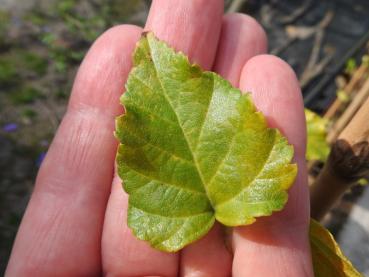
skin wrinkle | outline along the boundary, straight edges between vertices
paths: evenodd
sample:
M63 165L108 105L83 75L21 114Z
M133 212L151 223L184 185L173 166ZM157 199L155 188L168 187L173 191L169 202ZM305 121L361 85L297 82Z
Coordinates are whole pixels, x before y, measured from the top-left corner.
M73 236L74 243L79 243L81 239L85 235L82 226L80 226L81 222L75 222L76 226L66 220L69 216L68 207L64 206L62 201L54 194L52 204L54 205L47 210L44 210L43 217L45 219L35 226L37 228L36 235L32 240L29 240L30 244L30 248L25 248L26 250L24 254L26 258L25 261L29 264L25 264L23 271L29 273L29 276L39 276L47 269L53 270L52 265L54 263L60 264L59 257L63 248L54 248L54 241L59 241L67 244L71 243L67 237ZM39 206L44 206L49 205L51 195L39 194L32 201L38 201ZM83 195L81 195L72 203L72 206L79 206L74 204L82 202L79 198L87 198ZM88 274L93 275L93 268L90 268ZM68 254L72 257L77 253L71 253ZM95 246L91 245L87 247L91 249ZM60 225L64 227L62 231ZM23 276L28 276L25 272ZM84 260L79 259L81 263Z
M45 217L49 218L47 223L51 225L46 228L42 225L37 227L39 228L38 236L34 239L40 243L38 244L33 244L24 255L29 258L25 260L27 261L26 267L28 272L36 275L42 272L42 267L49 261L55 259L55 252L53 256L54 250L52 246L52 242L58 237L56 232L52 236L48 236L49 231L57 228L57 222L63 222L59 219L62 218L62 211L58 209L55 214L51 214L46 212ZM47 250L44 252L38 251L41 249Z
M308 276L308 261L298 268L297 273L295 268L291 267L290 264L295 264L299 259L304 260L304 253L299 250L296 246L298 243L298 238L294 239L295 235L291 234L290 239L286 238L282 238L281 244L264 244L260 246L258 240L249 244L248 249L235 249L235 257L248 257L247 261L243 261L245 268L252 264L255 271L250 271L258 274L256 276L268 276L269 272L268 270L264 272L264 267L260 258L261 256L265 256L262 260L268 260L273 264L268 264L268 268L273 268L273 276ZM269 240L274 241L279 238L273 238ZM244 275L240 275L234 274L234 276L246 276Z
M96 41L94 46L88 53L76 78L75 84L72 91L72 96L74 91L78 91L71 100L69 106L72 107L76 106L84 108L85 106L94 107L106 112L108 111L115 116L121 113L122 109L121 105L117 105L119 102L120 92L118 95L117 91L121 92L123 90L127 75L131 65L131 58L126 58L121 54L128 51L131 46L127 44L125 36L118 36L115 34L122 31L120 30L131 28L138 32L142 30L138 27L129 25L121 25L110 29ZM90 94L91 90L105 92L100 94ZM88 74L80 74L85 71L88 71ZM110 64L115 64L115 67L111 68ZM102 57L96 60L94 56ZM116 82L111 82L111 80L116 80ZM121 70L113 70L118 68Z
M73 184L86 181L77 173L86 168L89 172L88 179L90 175L96 176L97 180L101 179L102 174L109 166L109 158L105 161L100 159L102 153L109 149L111 153L115 149L116 144L111 131L113 125L108 117L104 121L96 120L102 117L98 114L92 113L88 109L83 112L69 112L64 119L59 131L64 133L67 128L69 135L64 136L63 140L56 139L53 143L58 148L62 149L61 154L51 161L47 160L46 163L55 162L60 165L56 169L56 174L53 175L54 180L60 176L60 179L64 181L64 186L59 181L59 185L52 185L54 182L46 181L43 187L48 186L52 192L55 188L57 192L65 191L66 194L71 194L70 188L74 191L79 189L81 186L65 186L65 184ZM102 145L98 152L89 151L93 145L101 145L101 142L106 141L108 138L112 143ZM48 177L48 163L39 175ZM70 178L69 182L65 183L66 178ZM96 186L91 186L92 189L96 189ZM102 125L99 127L95 124Z

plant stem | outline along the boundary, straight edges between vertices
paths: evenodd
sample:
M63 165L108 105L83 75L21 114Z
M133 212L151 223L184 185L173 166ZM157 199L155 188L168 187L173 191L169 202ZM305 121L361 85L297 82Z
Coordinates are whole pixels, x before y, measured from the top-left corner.
M345 93L349 95L353 93L358 84L360 84L368 69L368 65L362 64L355 72L354 74L348 83L344 88ZM338 98L335 99L335 100L328 109L324 115L324 118L330 119L334 117L336 114L341 108L343 104L343 102Z
M241 8L243 5L247 0L233 0L231 4L227 11L227 13L230 13L239 12Z
M347 108L337 121L327 137L328 142L333 142L348 123L354 116L360 107L365 101L369 96L369 79L367 79L360 90L358 92L354 99Z
M350 186L369 173L369 98L368 98L344 130L340 134L337 141L332 145L332 149L327 161L315 182L310 188L311 200L311 216L320 221L333 205L343 194ZM365 83L369 91L369 80Z

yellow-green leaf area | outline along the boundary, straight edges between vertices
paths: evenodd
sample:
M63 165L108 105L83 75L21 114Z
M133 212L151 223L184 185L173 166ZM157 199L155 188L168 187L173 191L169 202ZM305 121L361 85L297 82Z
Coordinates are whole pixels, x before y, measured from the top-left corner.
M116 135L120 142L117 155L118 173L122 179L124 190L129 194L128 225L139 239L146 240L155 248L171 252L176 251L205 235L217 220L226 226L238 226L252 223L256 217L269 215L274 211L281 210L287 201L287 190L293 182L297 171L296 165L291 163L293 148L277 129L268 128L264 116L255 109L249 94L242 94L228 82L215 73L201 70L199 66L191 64L185 55L176 52L164 43L160 41L151 33L147 33L140 40L134 53L134 65L129 75L121 101L125 108L126 113L118 118L116 124Z
M305 109L305 114L307 126L307 143L306 160L315 160L324 161L327 159L330 149L329 145L326 138L327 134L328 121L324 118L321 117L317 114L311 111L312 110Z
M344 255L338 245L329 231L322 226L315 220L311 219L310 224L310 243L311 247L312 257L314 272L315 277L359 277L364 276L355 269L351 263Z

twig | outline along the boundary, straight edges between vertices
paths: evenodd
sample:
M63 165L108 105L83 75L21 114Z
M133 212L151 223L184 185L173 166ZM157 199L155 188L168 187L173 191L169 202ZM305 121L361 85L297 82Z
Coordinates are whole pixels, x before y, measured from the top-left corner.
M299 40L303 40L308 38L315 34L327 26L330 22L333 17L333 13L329 10L324 17L317 25L313 26L299 26L289 25L285 27L285 31L288 37L286 41L281 45L271 50L271 54L276 55L278 55L286 49L296 41ZM320 44L319 46L318 53L319 55L320 49ZM315 42L314 46L317 44Z
M344 130L340 134L337 141L333 145L329 157L321 172L315 182L310 188L311 202L311 214L313 218L320 220L349 187L357 182L361 178L365 176L369 173L369 126L368 122L369 118L369 98L368 98ZM369 80L365 83L369 84Z
M310 90L306 92L304 98L304 103L306 107L311 104L317 95L323 90L330 84L332 79L336 77L337 73L340 72L345 65L346 61L356 53L363 48L364 45L368 42L369 38L369 30L341 57L338 61L337 61L332 69L327 72L324 76L319 82L319 83Z
M240 11L240 10L242 7L247 1L248 0L233 0L231 4L227 11L227 13L232 13Z
M364 76L368 69L368 66L365 64L361 64L361 66L357 69L348 83L343 89L346 94L349 95L353 93L356 87L362 80ZM324 115L324 118L330 119L334 117L336 114L341 108L344 103L338 98L336 98L332 104L330 106Z
M313 47L306 67L301 75L300 80L300 84L303 88L307 84L318 75L322 73L324 69L329 63L333 57L333 53L326 57L320 62L318 64L319 56L325 32L325 29L333 19L334 14L332 11L328 11L324 17L317 25L314 29L315 29L315 38Z
M322 43L324 35L324 30L320 30L316 33L314 45L307 65L300 78L300 84L303 89L311 80L312 80L320 74L322 73L325 68L331 61L333 59L334 53L330 53L329 55L325 57L318 63L318 60Z
M280 23L285 24L289 24L294 22L299 18L303 16L311 7L313 3L313 1L312 0L308 0L304 2L302 6L295 10L292 14L285 16L281 18Z
M327 139L329 143L333 142L348 123L354 116L360 107L369 96L369 79L367 79L363 85L363 86L359 91L352 102L350 104L342 115L337 121L329 133ZM368 125L368 122L366 122L366 125Z
M312 50L307 66L308 69L314 68L318 61L321 48L321 47L325 33L325 30L323 29L319 29L316 33L314 43Z
M303 88L312 80L318 76L318 75L322 74L325 68L332 60L334 56L334 53L330 53L329 55L325 57L317 64L312 68L310 70L306 71L306 73L300 77L300 86Z
M273 55L278 55L286 49L296 41L298 39L295 37L291 38L289 38L281 45L280 46L273 49L272 49L270 53Z

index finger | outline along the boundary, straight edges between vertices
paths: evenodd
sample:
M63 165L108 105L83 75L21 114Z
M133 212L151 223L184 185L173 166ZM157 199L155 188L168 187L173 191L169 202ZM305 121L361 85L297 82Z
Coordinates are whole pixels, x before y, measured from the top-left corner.
M140 35L141 31L138 27L125 25L113 28L106 32L96 41L83 61L75 82L68 110L59 128L38 175L35 188L18 232L7 270L8 276L93 276L101 274L100 242L106 204L113 176L114 158L116 150L116 141L113 135L115 117L121 110L119 103L120 94L131 66L131 54L135 44Z
M159 39L163 40L178 51L182 51L189 56L190 60L197 63L201 66L208 69L212 66L216 52L221 26L223 10L223 0L198 0L194 1L172 0L153 0L145 29L147 31L152 31ZM161 252L150 247L148 243L141 241L134 237L126 222L126 217L128 202L128 197L122 189L122 181L116 176L107 209L105 219L102 244L104 271L108 274L119 276L145 276L150 275L177 276L179 254L170 254Z

